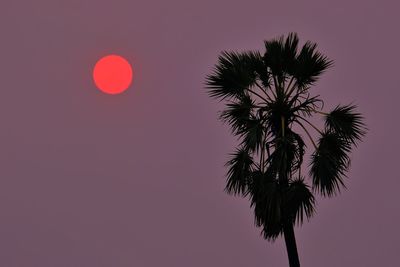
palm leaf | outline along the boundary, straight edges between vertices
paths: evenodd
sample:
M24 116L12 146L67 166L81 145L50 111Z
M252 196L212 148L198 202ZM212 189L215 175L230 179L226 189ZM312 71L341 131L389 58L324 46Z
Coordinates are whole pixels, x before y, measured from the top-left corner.
M271 85L271 77L269 72L267 66L263 60L263 59L259 52L255 53L252 55L255 57L253 65L258 78L261 82L261 83L264 87L266 91Z
M316 44L309 41L307 41L302 48L297 58L297 65L294 74L298 86L301 87L314 84L317 80L320 75L327 69L333 65L333 62L316 50L317 46Z
M251 151L260 151L258 150L262 147L264 132L264 127L260 120L253 118L247 120L244 126L240 128L236 133L242 137L241 147L242 146Z
M271 71L274 76L278 77L279 81L282 81L284 74L284 66L283 57L284 51L283 53L284 45L284 39L282 35L279 39L273 39L269 41L265 41L265 45L266 51L264 55L264 60L265 64L269 67Z
M270 74L269 74L267 66L266 66L262 56L261 56L260 52L256 51L250 51L242 53L243 61L244 59L247 63L249 70L255 72L256 76L261 82L264 87L264 89L268 88L270 85Z
M309 187L305 184L303 179L299 178L291 181L287 190L285 194L285 198L284 209L288 212L288 216L290 216L293 220L299 222L297 223L302 224L305 216L308 219L310 219L314 213L315 200L313 195L309 189Z
M251 192L251 206L254 207L255 221L256 225L263 228L262 233L265 239L270 240L275 240L283 231L282 222L281 201L282 203L279 185L276 179L269 173L264 173L259 170L255 170L251 175L250 194Z
M329 130L337 132L341 137L349 141L355 145L357 141L358 141L364 136L366 132L364 123L362 122L363 118L360 113L355 112L356 106L352 105L348 105L344 106L338 106L332 111L327 115L325 117L325 125Z
M290 75L293 75L295 71L296 67L297 56L298 50L297 52L299 40L297 34L295 33L290 33L286 39L284 46L283 53L284 70Z
M317 149L312 156L310 172L313 182L313 188L319 191L323 196L331 196L340 191L340 187L344 187L343 177L347 177L345 173L349 167L350 161L348 154L350 151L351 143L341 137L337 132L328 131L323 133L319 141Z
M277 77L280 83L286 78L286 74L290 75L294 74L296 68L296 64L297 50L299 41L298 37L296 33L290 33L285 39L283 35L280 38L269 41L265 41L266 52L264 56L264 61L271 70L272 74Z
M227 184L225 190L230 194L240 194L245 195L248 190L247 185L248 187L248 180L251 173L251 169L253 164L253 159L247 150L243 148L238 148L236 152L232 154L232 158L226 164L229 168L227 174Z
M238 52L229 52L225 51L219 57L219 61L214 70L213 74L207 76L206 81L207 88L209 89L209 94L211 97L224 99L234 97L242 97L248 88L255 84L257 76L256 69L260 69L260 65L263 64L261 57L258 53L254 52L236 53Z
M236 133L239 131L243 131L246 124L251 117L254 106L254 102L249 95L246 94L242 97L236 102L228 103L227 105L227 109L221 113L220 118L225 122L230 124L234 133Z

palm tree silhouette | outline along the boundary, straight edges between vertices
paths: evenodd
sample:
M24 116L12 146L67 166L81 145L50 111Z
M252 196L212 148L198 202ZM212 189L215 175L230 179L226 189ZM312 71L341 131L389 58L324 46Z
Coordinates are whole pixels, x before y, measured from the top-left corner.
M299 40L296 33L290 33L286 38L282 37L265 42L266 51L263 56L258 52L222 52L213 73L206 78L207 89L210 97L226 101L226 108L220 115L220 119L230 124L233 133L241 141L228 163L227 182L225 190L230 194L249 197L254 213L256 226L261 227L264 238L272 242L283 233L286 245L290 267L300 267L294 231L294 224L302 225L304 218L310 219L315 212L315 198L313 193L317 192L324 196L330 197L337 194L344 185L344 178L350 166L349 152L365 134L366 130L361 114L355 112L356 105L339 105L328 113L322 112L323 102L318 95L311 95L310 87L316 82L321 74L332 66L332 61L316 50L317 44L308 41L298 50ZM303 132L308 138L314 149L309 167L312 189L306 184L302 169L306 145L299 131ZM323 116L325 122L321 130L308 119L316 114ZM313 129L318 136L318 141L314 140L309 128Z

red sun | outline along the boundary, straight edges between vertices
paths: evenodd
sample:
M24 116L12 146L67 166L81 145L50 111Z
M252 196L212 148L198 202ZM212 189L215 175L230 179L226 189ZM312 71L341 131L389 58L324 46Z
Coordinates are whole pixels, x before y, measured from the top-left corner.
M133 73L132 68L129 62L124 58L118 55L108 55L98 60L94 67L93 74L93 78L96 85L100 90L108 94L118 94L123 92L128 89L132 82Z

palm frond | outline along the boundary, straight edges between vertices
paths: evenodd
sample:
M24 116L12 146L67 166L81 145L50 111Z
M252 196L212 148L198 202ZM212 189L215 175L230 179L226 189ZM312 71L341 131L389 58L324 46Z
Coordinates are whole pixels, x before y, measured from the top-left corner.
M305 184L303 179L299 178L291 181L287 190L285 194L284 209L293 220L293 222L297 222L298 224L302 224L305 218L310 219L313 215L315 211L315 199L312 193L309 189L308 185Z
M227 184L225 189L227 193L232 194L240 194L245 195L248 190L247 185L248 187L248 180L252 170L253 161L252 157L247 150L242 147L236 150L236 152L232 154L232 158L226 164L229 168L227 174Z
M316 44L309 41L307 41L302 48L297 57L297 64L294 76L296 78L297 84L300 88L305 86L314 84L322 73L326 70L333 65L333 62L316 50L317 46Z
M334 131L338 133L341 137L349 141L354 145L366 134L366 130L365 126L363 122L363 118L360 113L355 112L356 106L352 105L346 105L344 106L338 106L325 117L325 125L330 131Z
M262 61L261 56L256 52L247 52L241 53L224 51L219 57L219 61L215 68L213 73L206 78L206 85L209 90L209 96L222 99L234 97L242 97L248 88L255 84L257 76L256 69L261 69Z
M248 187L251 197L251 207L255 206L258 202L267 200L268 193L276 190L277 183L274 177L271 172L262 172L259 168L255 168L250 174ZM256 218L260 218L260 220L257 220L257 225L261 225L263 221L264 216L256 216ZM260 212L255 214L261 214Z
M221 113L220 118L223 121L231 125L232 130L235 135L238 131L242 131L248 121L251 117L254 106L254 102L249 95L246 94L237 101L233 102L227 104L227 108Z
M264 87L264 89L267 89L270 85L270 78L271 78L262 56L261 56L260 52L256 51L248 51L250 52L245 52L244 51L243 56L248 63L249 69L253 71L255 71L257 77L261 82Z
M269 221L266 221L265 224L262 225L263 229L262 230L262 234L265 240L271 241L271 242L275 241L278 237L282 235L284 230L283 227L283 222L282 220L280 221L273 222Z
M295 71L296 67L297 56L298 50L297 52L298 47L299 39L296 33L290 33L287 37L285 43L283 51L283 57L284 65L285 65L284 69L289 75L293 75Z
M283 61L284 39L282 35L280 38L267 41L265 41L265 45L266 51L263 58L265 63L270 69L273 75L278 78L279 81L282 81L284 77L284 63Z
M337 132L328 131L323 133L319 140L317 150L313 153L311 162L310 175L313 181L313 188L318 191L324 196L331 196L339 192L341 187L345 187L343 180L346 176L346 172L350 164L350 159L348 154L350 151L351 143L341 137Z
M262 147L264 132L264 127L260 120L253 118L246 121L246 124L237 131L237 134L241 136L242 138L241 146L242 146L251 151L260 151L258 150Z
M259 170L252 172L250 190L251 196L251 205L254 209L255 219L255 223L258 227L262 227L262 233L265 239L273 241L283 232L282 221L283 220L281 208L281 204L282 202L280 189L276 179L269 173L264 173Z
M290 33L285 39L283 35L277 39L274 39L270 41L265 41L266 52L264 56L264 61L271 70L272 74L277 77L280 83L288 76L285 74L293 75L295 71L296 67L296 63L297 51L299 41L298 37L296 33Z

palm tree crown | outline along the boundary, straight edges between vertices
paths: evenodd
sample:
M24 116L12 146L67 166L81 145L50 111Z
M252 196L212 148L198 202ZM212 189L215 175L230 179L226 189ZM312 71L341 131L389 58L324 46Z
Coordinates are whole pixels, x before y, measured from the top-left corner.
M316 50L317 45L309 41L300 48L297 34L291 32L286 38L282 37L265 42L266 51L263 55L256 51L240 52L223 52L212 74L206 78L209 96L226 102L226 109L222 111L220 118L231 126L232 133L239 138L240 144L227 163L228 169L226 191L231 194L249 197L255 216L255 224L262 229L264 238L272 241L285 232L288 225L292 227L296 222L301 224L305 218L310 218L315 212L315 200L314 193L318 192L323 196L334 196L344 185L344 179L350 164L349 154L353 146L357 144L366 132L362 116L355 111L356 105L339 105L328 113L322 112L323 102L318 95L313 95L310 88L318 79L322 73L332 66L332 61ZM307 185L302 169L306 145L303 139L303 133L309 140L314 150L311 156L309 175L311 179L311 186ZM308 120L316 114L323 116L325 123L321 130ZM309 128L318 133L318 141L314 140ZM301 130L296 133L295 128Z

